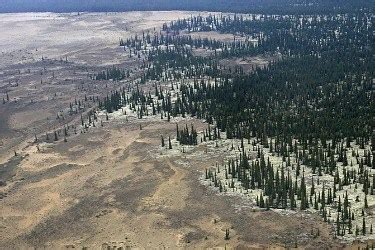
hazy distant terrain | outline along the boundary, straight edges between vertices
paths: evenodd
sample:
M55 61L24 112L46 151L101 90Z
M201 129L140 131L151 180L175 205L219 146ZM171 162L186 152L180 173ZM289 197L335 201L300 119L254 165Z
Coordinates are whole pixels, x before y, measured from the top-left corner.
M146 0L82 0L78 1L74 0L3 0L0 6L0 12L33 12L37 11L58 12L67 12L88 11L103 12L145 10L184 10L207 11L244 12L263 12L270 13L274 12L283 13L303 12L307 13L320 12L325 12L329 13L336 12L351 11L362 8L374 8L375 3L374 0L342 0L338 1L314 0L207 0L203 1L199 0L156 0L152 1Z

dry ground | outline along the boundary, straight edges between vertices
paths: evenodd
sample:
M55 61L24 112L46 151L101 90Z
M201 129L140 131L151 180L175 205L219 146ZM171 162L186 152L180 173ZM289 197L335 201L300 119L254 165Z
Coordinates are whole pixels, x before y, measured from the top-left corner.
M319 217L300 214L284 215L270 211L259 211L250 203L240 197L221 195L201 183L203 171L222 159L223 155L200 146L186 154L177 151L173 155L160 148L160 135L175 137L175 123L152 119L124 119L120 117L113 117L101 127L90 128L88 132L70 136L67 142L41 143L39 152L33 140L35 132L39 137L65 124L80 124L80 115L66 115L64 120L56 119L57 112L66 110L74 99L82 100L85 95L106 95L109 91L119 87L122 83L92 81L86 76L113 64L119 64L137 71L138 64L124 55L117 46L119 37L131 36L143 30L161 26L163 22L195 14L190 12L133 12L110 14L12 14L0 15L0 48L2 55L0 67L0 95L4 97L9 93L10 101L0 105L0 175L7 185L0 186L0 248L41 247L78 247L125 246L153 248L200 247L241 247L245 248L282 247L304 246L312 248L337 247L342 246L334 240L328 225L322 223ZM199 131L206 127L202 122L192 119ZM224 240L225 229L230 229L230 240ZM313 238L310 230L319 230L321 235ZM94 104L87 102L85 112ZM186 157L193 153L200 157ZM17 150L17 157L12 151Z
M22 157L13 157L6 168L6 174L15 174L4 190L6 197L2 198L1 243L2 247L29 246L100 246L105 243L119 245L143 247L164 247L191 246L198 247L221 246L266 246L270 244L294 246L294 240L312 247L323 246L332 246L329 240L329 229L315 217L303 217L297 214L291 218L270 211L266 212L253 210L253 206L240 198L220 195L201 184L200 179L205 168L211 166L222 156L202 158L185 162L183 154L160 157L160 151L169 149L160 149L160 135L174 136L176 124L165 122L116 119L111 120L102 127L92 128L86 133L70 137L68 141L41 145L41 151L37 152L35 144L26 148ZM314 239L309 236L312 229L320 228L321 237ZM230 241L224 241L224 231L230 227ZM201 129L205 126L199 122L191 120ZM205 148L199 146L198 151L205 152ZM139 123L143 123L143 129L139 130Z
M116 65L136 72L140 63L133 58L129 58L127 53L123 53L119 45L119 39L141 34L143 30L147 29L152 31L164 23L181 17L190 16L191 12L133 12L129 13L116 13L106 14L102 13L68 14L36 13L12 14L0 14L0 25L2 33L0 37L0 51L1 55L0 68L0 163L8 159L13 150L18 150L18 145L31 135L53 129L69 122L73 118L68 116L66 120L56 120L57 112L69 108L69 103L91 95L97 96L106 94L120 85L116 84L90 81L89 76L95 73ZM4 106L2 102L8 92L9 100Z

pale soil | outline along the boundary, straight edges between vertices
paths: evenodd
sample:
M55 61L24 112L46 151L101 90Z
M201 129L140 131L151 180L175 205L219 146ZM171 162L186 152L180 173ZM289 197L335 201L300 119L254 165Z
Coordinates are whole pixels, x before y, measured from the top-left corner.
M278 59L280 57L279 55L275 55L271 56L267 55L269 56L259 56L251 57L247 56L242 58L236 58L224 59L220 60L220 64L227 67L231 68L233 71L234 67L234 66L238 66L242 67L245 73L251 72L257 68L262 68L267 67L269 63L273 61Z
M88 76L106 69L115 65L137 72L139 64L134 58L130 58L119 46L119 39L142 34L145 29L151 32L158 30L162 24L179 18L191 16L195 12L172 11L174 12L139 12L117 13L76 13L68 14L44 13L0 14L0 57L0 163L5 162L9 157L28 136L46 132L71 121L71 117L63 121L56 121L56 113L68 108L70 102L81 99L86 95L105 95L119 86L113 83L95 82L91 81ZM1 100L6 99L7 92L11 101L3 105Z
M237 35L235 36L231 34L222 33L214 31L210 31L208 32L183 32L182 35L184 35L191 36L194 40L194 38L209 39L225 42L233 42L234 40L237 41L246 41L246 37L244 36L239 36Z
M211 165L220 158L204 158L190 159L187 165L183 157L173 156L155 157L157 151L169 151L160 147L160 134L174 136L175 124L166 122L144 122L136 120L127 122L119 119L105 123L104 127L91 128L88 133L77 135L69 138L68 142L60 141L52 145L42 144L40 153L32 145L24 150L25 157L16 167L16 173L9 185L2 190L8 194L2 201L2 212L0 232L2 239L0 245L4 247L25 246L100 246L104 243L138 247L175 247L192 246L197 247L242 245L247 246L266 246L273 243L280 245L293 243L292 238L297 236L297 232L290 234L289 229L294 228L307 233L311 230L310 225L320 226L322 237L328 237L328 229L318 223L314 222L313 218L293 219L270 212L253 211L253 207L239 198L219 195L202 185L199 180L203 169ZM225 228L230 228L231 240L224 241ZM201 130L205 124L194 122ZM314 240L310 244L328 244ZM202 147L196 149L203 154L206 150ZM139 122L143 122L143 130L139 130Z
M43 56L49 58L58 58L67 56L77 62L94 65L113 63L111 64L121 63L124 57L121 53L112 53L121 49L118 45L120 38L134 36L137 32L140 36L143 30L152 30L157 27L159 27L165 22L169 22L178 18L184 17L188 17L195 12L173 11L175 12L139 12L117 13L84 13L80 15L76 13L70 14L41 13L3 14L0 15L0 25L2 32L0 39L0 50L2 54L2 58L0 66L6 66L12 63L22 63L39 59Z

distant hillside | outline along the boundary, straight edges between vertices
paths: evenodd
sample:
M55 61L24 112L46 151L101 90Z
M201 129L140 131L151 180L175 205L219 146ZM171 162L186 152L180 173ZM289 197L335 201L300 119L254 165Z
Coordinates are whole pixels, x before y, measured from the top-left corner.
M375 0L1 0L0 8L0 12L75 12L79 11L106 12L143 10L186 10L209 11L238 12L252 12L275 13L295 13L334 12L343 12L357 10L363 8L369 8L374 9L375 5Z

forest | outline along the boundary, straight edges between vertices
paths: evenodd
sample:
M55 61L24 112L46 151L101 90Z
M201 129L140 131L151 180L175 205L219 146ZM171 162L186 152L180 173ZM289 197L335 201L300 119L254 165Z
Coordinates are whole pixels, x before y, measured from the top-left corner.
M374 71L375 67L374 48L374 15L365 12L342 15L227 15L194 16L164 24L161 32L152 35L148 32L119 41L125 52L135 55L142 60L144 72L134 88L116 91L99 103L99 107L110 113L127 105L141 119L146 116L175 117L195 117L208 123L207 130L199 133L192 127L176 128L176 141L185 146L214 141L232 140L231 150L238 150L239 155L206 170L205 179L220 192L241 192L251 197L260 208L268 209L315 210L322 216L323 220L335 224L335 237L342 237L346 235L365 236L373 233L369 199L372 205L375 186L375 110ZM264 68L255 67L247 74L239 65L233 69L219 63L225 58L246 58L260 55L279 55ZM191 38L191 33L205 31L233 34L233 42L224 42L213 39ZM143 92L140 86L148 82L154 82L154 91ZM198 48L211 52L206 56L199 56L194 53ZM167 145L161 136L161 146L172 150L171 137ZM240 142L238 149L232 144L236 140ZM170 83L169 87L161 87L164 82ZM115 73L112 78L119 80Z

